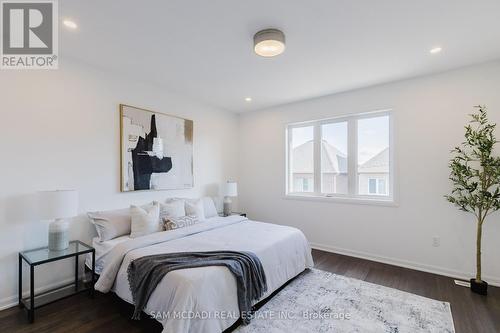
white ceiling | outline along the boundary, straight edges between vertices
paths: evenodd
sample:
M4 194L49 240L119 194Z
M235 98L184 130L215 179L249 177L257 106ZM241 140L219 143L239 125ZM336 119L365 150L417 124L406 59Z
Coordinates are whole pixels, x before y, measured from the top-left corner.
M238 112L247 111L400 79L432 73L500 58L500 0L254 0L250 1L226 0L83 0L64 0L60 2L60 18L73 18L80 27L75 31L70 31L61 25L60 55L76 58L88 63L161 85L169 89L211 105ZM253 53L253 34L262 28L281 28L286 35L287 47L285 53L274 58L260 58ZM431 48L440 45L444 51L437 55L428 54ZM247 96L253 97L252 103L244 102Z

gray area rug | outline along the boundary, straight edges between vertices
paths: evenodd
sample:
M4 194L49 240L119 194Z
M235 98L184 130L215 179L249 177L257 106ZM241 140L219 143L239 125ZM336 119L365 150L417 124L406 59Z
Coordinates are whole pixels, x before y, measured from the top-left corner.
M429 332L438 333L455 333L450 304L394 289L318 270L306 270L256 312L249 326L241 326L234 332L245 333L314 332L337 332L341 333L354 332L365 333L369 332L412 333Z

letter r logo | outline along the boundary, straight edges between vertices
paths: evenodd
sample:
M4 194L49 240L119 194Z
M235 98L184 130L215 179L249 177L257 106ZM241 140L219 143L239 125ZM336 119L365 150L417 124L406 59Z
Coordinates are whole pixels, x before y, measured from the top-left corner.
M3 2L2 4L3 54L53 54L53 3L49 2Z

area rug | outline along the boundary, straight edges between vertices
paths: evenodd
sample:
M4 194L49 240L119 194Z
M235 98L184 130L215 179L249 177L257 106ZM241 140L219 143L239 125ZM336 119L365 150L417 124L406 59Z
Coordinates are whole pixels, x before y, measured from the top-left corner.
M246 326L241 326L234 331L241 333L322 332L355 333L379 332L396 333L419 333L423 332L442 333L454 333L454 326L449 303L431 299L394 289L314 269L304 272L283 289L254 314L251 323Z

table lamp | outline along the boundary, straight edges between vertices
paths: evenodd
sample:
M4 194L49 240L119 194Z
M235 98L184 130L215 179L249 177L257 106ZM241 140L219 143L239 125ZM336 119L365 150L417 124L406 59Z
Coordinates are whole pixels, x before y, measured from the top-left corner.
M69 224L67 219L76 216L78 212L78 192L74 190L57 190L55 191L44 191L38 192L39 217L43 220L55 220L49 224L48 239L48 248L52 251L61 251L67 249L69 245L68 232L69 228Z
M224 216L228 216L231 215L232 211L232 202L231 197L237 197L237 183L233 181L228 181L225 185L224 192L225 196L223 204L223 210Z

